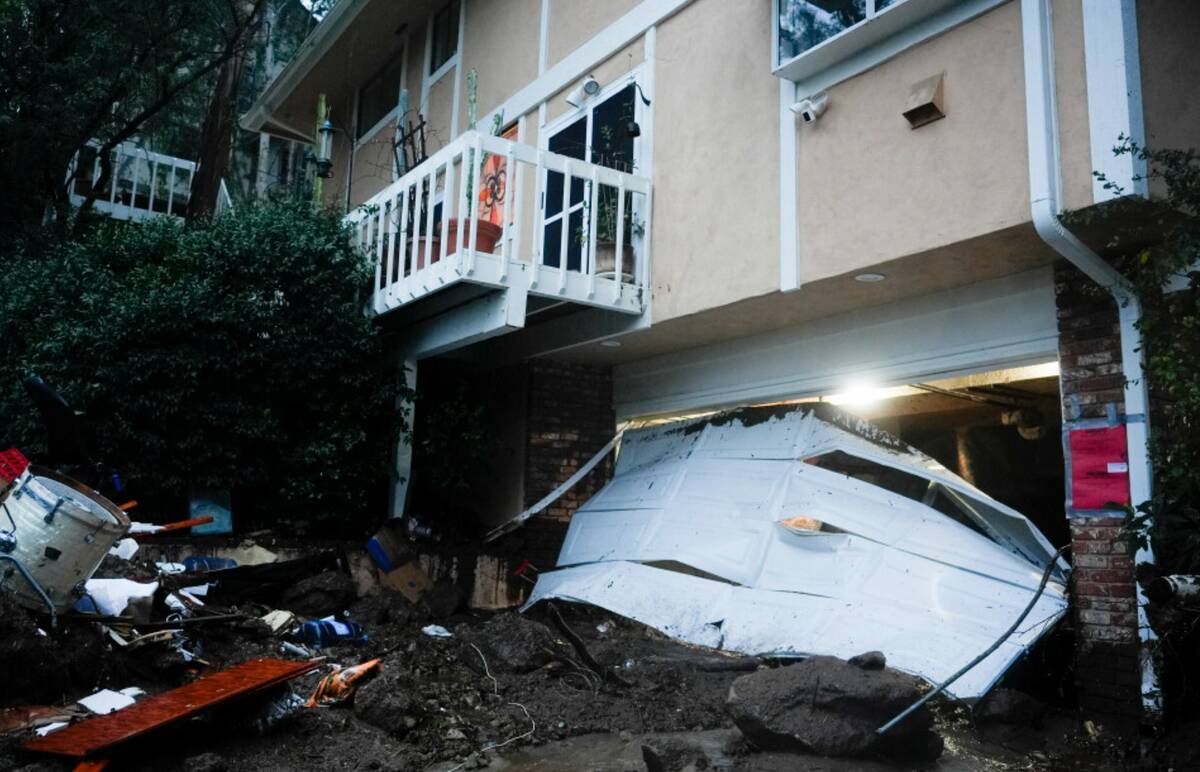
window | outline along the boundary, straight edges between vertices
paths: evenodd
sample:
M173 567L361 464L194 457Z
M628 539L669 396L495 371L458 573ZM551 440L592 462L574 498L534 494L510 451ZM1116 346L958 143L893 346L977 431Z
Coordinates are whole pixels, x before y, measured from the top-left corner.
M362 87L359 93L355 140L362 139L381 121L385 118L398 106L400 91L402 87L403 55L396 57Z
M551 152L630 173L636 171L635 134L630 125L637 120L637 85L630 83L613 93L594 99L583 108L577 117L550 133L546 148ZM558 266L561 258L564 220L567 228L567 270L583 270L585 207L589 197L586 180L572 176L566 214L563 210L564 174L550 171L547 175L545 191L544 261L547 266ZM604 218L604 213L616 212L617 190L602 185L597 200L601 211L597 232L597 241L615 241L615 216ZM631 195L627 194L624 210L625 214L623 245L633 245L634 224L638 222Z
M434 74L457 53L459 20L460 13L459 2L455 0L436 13L432 24L431 47L429 74Z
M779 62L783 63L869 19L891 6L904 2L904 0L778 0Z

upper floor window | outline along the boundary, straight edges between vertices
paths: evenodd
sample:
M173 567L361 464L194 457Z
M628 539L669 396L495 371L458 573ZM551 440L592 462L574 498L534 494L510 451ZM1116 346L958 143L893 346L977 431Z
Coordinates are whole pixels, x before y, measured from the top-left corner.
M403 55L396 57L366 83L359 91L357 120L356 125L356 140L363 138L398 107L402 85L403 63Z
M866 70L928 39L1002 4L1008 0L773 0L775 21L772 45L773 70L777 76L793 81L805 88L802 96L814 93Z
M778 62L783 63L873 17L891 5L896 5L906 0L778 0L778 14L779 43Z
M444 7L436 13L433 19L430 45L431 49L429 68L430 76L435 73L457 53L460 13L459 1L455 0Z

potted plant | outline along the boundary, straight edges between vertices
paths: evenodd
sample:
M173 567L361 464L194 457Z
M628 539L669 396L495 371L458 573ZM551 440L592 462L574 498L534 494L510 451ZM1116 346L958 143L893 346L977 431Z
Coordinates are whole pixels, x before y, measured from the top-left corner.
M468 164L466 185L463 192L466 199L465 217L450 219L446 233L449 240L447 248L447 257L456 253L461 239L466 247L470 248L470 221L475 220L476 234L475 252L492 253L502 234L502 228L490 219L474 216L476 199L481 191L476 191L476 163L478 162L481 172L479 183L480 187L492 184L488 177L497 173L498 165L492 163L491 153L484 152L479 160L475 158L474 149L464 155L463 162ZM472 68L467 74L468 106L468 125L471 130L475 129L477 104L477 72ZM492 136L499 135L503 122L503 112L499 112L493 117ZM465 235L459 236L460 227L466 231Z
M618 191L602 187L597 197L596 225L595 234L596 241L594 257L596 275L608 278L617 278L625 283L633 280L634 257L633 240L643 238L645 231L645 222L633 213L631 197L627 193L623 215L618 213ZM588 236L587 227L588 215L584 214L585 230L580 233L580 242L586 249ZM617 241L618 227L623 229L621 255L617 254ZM585 202L585 212L589 207Z

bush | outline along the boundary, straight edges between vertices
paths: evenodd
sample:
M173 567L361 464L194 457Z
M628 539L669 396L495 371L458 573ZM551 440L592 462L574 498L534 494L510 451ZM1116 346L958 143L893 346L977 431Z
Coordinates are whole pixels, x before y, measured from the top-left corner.
M196 486L235 491L235 515L242 524L335 520L341 524L375 520L395 441L402 429L394 405L403 390L396 365L387 363L380 333L365 311L372 272L364 255L354 248L339 215L299 202L276 202L236 209L214 220L184 227L164 220L140 224L106 223L78 241L9 259L0 293L0 414L9 443L39 453L45 433L19 381L30 371L43 376L89 417L96 460L134 483L141 499L179 500Z

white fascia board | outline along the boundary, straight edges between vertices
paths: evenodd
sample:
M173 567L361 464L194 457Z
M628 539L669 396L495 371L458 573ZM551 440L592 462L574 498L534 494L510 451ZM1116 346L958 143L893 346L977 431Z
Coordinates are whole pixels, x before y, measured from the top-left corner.
M961 288L838 315L733 340L690 348L619 365L614 370L614 404L620 419L814 396L842 390L852 378L884 386L1056 359L1058 334L1054 313L1053 276L1048 267Z
M497 111L508 120L528 113L634 41L649 29L683 9L694 0L644 0L636 6L546 71L499 106L479 119L479 125L488 127Z
M276 76L241 119L241 127L249 131L262 131L274 108L286 98L312 70L329 49L353 22L367 5L370 0L342 0L330 10L304 42L285 68Z
M1145 146L1145 135L1135 0L1106 0L1106 2L1084 2L1082 6L1090 144L1092 169L1104 174L1107 180L1119 186L1122 192L1105 188L1102 181L1093 177L1094 202L1099 203L1123 196L1149 196L1145 161L1131 153L1115 156L1113 150L1120 136L1128 137L1141 146Z

